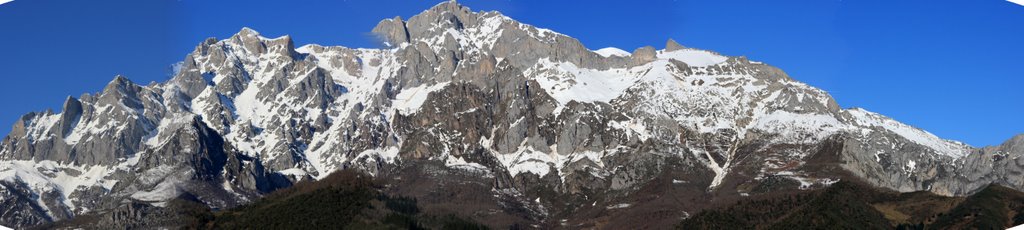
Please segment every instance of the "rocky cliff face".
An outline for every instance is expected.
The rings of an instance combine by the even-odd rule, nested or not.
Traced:
[[[656,214],[673,223],[719,199],[790,189],[819,188],[851,176],[900,192],[929,191],[947,195],[966,195],[992,182],[1024,190],[1024,136],[1015,137],[1001,146],[978,148],[947,140],[864,109],[843,109],[825,92],[792,79],[781,70],[762,63],[682,46],[670,40],[662,51],[647,46],[630,53],[594,52],[569,36],[517,22],[497,12],[475,12],[454,2],[444,2],[404,21],[400,18],[382,20],[373,30],[388,46],[379,50],[309,45],[296,48],[290,37],[267,38],[248,28],[227,39],[203,41],[183,60],[181,70],[169,81],[141,86],[119,75],[98,93],[68,98],[60,112],[29,113],[21,118],[0,145],[0,204],[4,207],[0,222],[8,226],[26,226],[68,218],[94,210],[113,210],[142,202],[160,206],[175,198],[194,199],[215,208],[235,206],[300,180],[317,179],[339,169],[355,168],[389,181],[392,192],[423,198],[421,203],[434,204],[434,209],[454,211],[503,224],[598,226],[626,219],[615,213]]]

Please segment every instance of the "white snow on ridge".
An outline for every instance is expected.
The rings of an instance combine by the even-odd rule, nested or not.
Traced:
[[[925,146],[934,150],[939,154],[957,158],[965,156],[970,151],[971,147],[960,142],[946,140],[936,136],[928,132],[897,121],[879,114],[859,108],[843,110],[853,117],[852,125],[863,127],[880,127],[897,134],[915,143]]]
[[[673,59],[681,61],[692,67],[701,67],[715,65],[722,63],[728,60],[728,57],[716,54],[712,52],[708,51],[692,49],[681,49],[683,50],[670,51],[672,52],[659,51],[657,55],[658,59]]]
[[[943,139],[928,132],[894,120],[879,114],[858,108],[842,110],[851,115],[853,120],[844,122],[829,114],[801,114],[784,111],[777,111],[761,117],[754,121],[751,128],[776,133],[784,134],[789,141],[814,141],[821,140],[835,133],[845,131],[851,133],[860,133],[871,132],[870,127],[879,127],[892,132],[912,142],[934,150],[938,154],[956,158],[964,156],[970,151],[971,147],[959,142]]]
[[[627,57],[631,55],[631,53],[615,47],[609,47],[605,48],[599,49],[595,51],[594,52],[604,57],[618,56],[623,57]]]
[[[608,102],[620,96],[639,79],[630,70],[622,69],[597,70],[578,67],[571,63],[563,62],[553,62],[546,58],[539,59],[535,67],[526,70],[526,76],[533,76],[543,88],[547,92],[563,106],[570,101],[587,102]]]

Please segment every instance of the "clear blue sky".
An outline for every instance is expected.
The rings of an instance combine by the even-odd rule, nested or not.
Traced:
[[[475,10],[498,10],[515,19],[576,37],[591,49],[613,46],[628,50],[649,44],[661,49],[667,38],[673,38],[686,46],[712,50],[733,56],[741,55],[782,68],[793,77],[830,92],[843,107],[864,107],[942,136],[980,146],[997,144],[1024,130],[1024,7],[1000,0],[886,1],[863,0],[703,1],[567,1],[507,0],[485,1],[459,1]],[[270,37],[291,34],[298,45],[311,43],[357,47],[373,47],[366,34],[381,19],[396,16],[407,18],[439,2],[418,0],[280,1],[239,1],[157,0],[81,1],[17,0],[0,6],[0,125],[5,131],[25,112],[59,108],[65,96],[99,91],[115,74],[123,74],[140,84],[168,79],[171,64],[179,61],[206,37],[226,38],[246,25]]]

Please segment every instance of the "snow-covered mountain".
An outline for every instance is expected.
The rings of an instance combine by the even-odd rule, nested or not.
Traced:
[[[25,226],[65,219],[91,211],[115,209],[131,201],[160,206],[170,199],[189,198],[216,208],[232,207],[301,180],[317,179],[339,169],[356,168],[388,181],[392,191],[417,197],[440,208],[510,222],[579,224],[616,219],[615,213],[630,210],[631,215],[660,214],[675,222],[717,200],[787,189],[816,189],[846,178],[858,178],[878,186],[903,192],[926,191],[947,195],[967,195],[992,182],[1024,190],[1024,136],[1018,136],[1000,146],[977,148],[951,141],[862,108],[842,109],[826,92],[790,78],[783,71],[763,63],[682,46],[669,39],[664,48],[643,47],[629,53],[613,47],[592,51],[572,37],[515,21],[497,12],[473,12],[453,1],[440,4],[406,20],[398,17],[381,21],[372,31],[383,39],[385,49],[354,49],[337,46],[304,45],[296,48],[290,37],[267,38],[248,28],[225,40],[207,39],[186,56],[172,80],[140,85],[118,75],[101,92],[68,98],[60,112],[32,112],[20,118],[0,146],[0,223],[9,226]],[[475,204],[455,208],[443,206],[454,198]]]

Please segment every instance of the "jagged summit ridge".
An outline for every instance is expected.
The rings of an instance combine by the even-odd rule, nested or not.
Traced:
[[[320,178],[338,169],[355,168],[382,178],[440,178],[467,172],[473,179],[489,181],[487,190],[542,219],[565,207],[555,195],[589,202],[612,202],[664,178],[702,194],[749,194],[765,183],[782,179],[801,189],[826,186],[841,178],[838,173],[817,168],[822,161],[878,185],[900,191],[930,191],[951,195],[967,194],[989,183],[1001,183],[1021,190],[1024,186],[1014,170],[1020,169],[1021,142],[1018,137],[1001,146],[978,149],[942,138],[863,109],[843,109],[825,92],[795,80],[779,69],[743,58],[685,47],[670,39],[662,50],[644,46],[632,52],[588,49],[572,37],[518,22],[497,12],[475,12],[453,1],[443,3],[405,20],[400,17],[382,20],[373,30],[390,45],[380,49],[355,49],[337,46],[306,45],[296,48],[289,35],[270,39],[247,27],[225,40],[206,39],[184,58],[180,70],[170,81],[142,86],[118,75],[101,92],[67,99],[60,113],[29,113],[19,120],[0,146],[0,158],[1,198],[20,204],[15,216],[0,216],[3,223],[21,226],[66,218],[92,210],[111,209],[128,200],[158,204],[177,197],[192,197],[214,207],[231,207],[297,181]],[[421,172],[414,169],[437,166]]]

